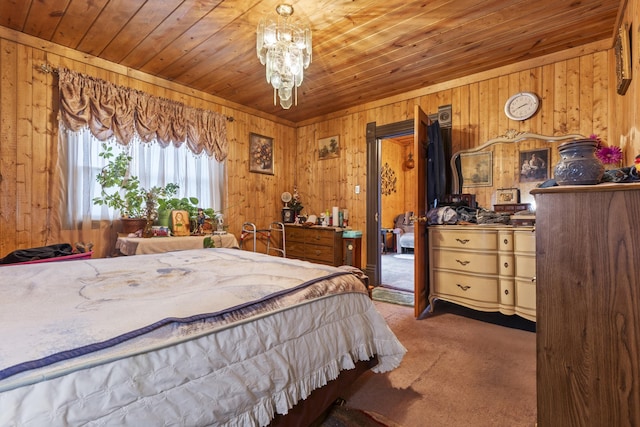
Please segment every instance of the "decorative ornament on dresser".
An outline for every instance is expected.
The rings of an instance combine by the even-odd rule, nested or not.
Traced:
[[[604,144],[601,138],[594,134],[590,134],[589,138],[597,141],[596,155],[605,166],[606,170],[622,167],[623,153],[621,148],[617,146],[608,146]]]
[[[596,156],[596,151],[598,144],[597,140],[591,139],[578,139],[558,145],[561,160],[555,165],[555,179],[558,185],[589,185],[598,184],[601,180],[604,173],[604,166],[600,159]]]

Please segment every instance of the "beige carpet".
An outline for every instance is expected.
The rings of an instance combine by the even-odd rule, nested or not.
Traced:
[[[379,302],[374,303],[408,351],[400,367],[392,372],[381,374],[365,373],[344,396],[348,407],[375,412],[404,427],[424,426],[435,427],[534,427],[536,420],[535,352],[536,348],[534,332],[499,325],[466,317],[467,311],[456,306],[438,302],[435,314],[421,320],[416,320],[410,307]],[[508,326],[511,321],[519,328],[521,321],[510,316],[501,316],[500,321]]]

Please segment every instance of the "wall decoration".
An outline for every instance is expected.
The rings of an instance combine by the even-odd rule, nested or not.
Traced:
[[[631,66],[631,52],[629,38],[629,27],[624,23],[618,30],[614,46],[616,61],[617,93],[621,95],[625,94],[630,84],[632,75]]]
[[[465,153],[460,153],[460,163],[463,183],[461,184],[465,187],[472,187],[493,186],[493,174],[492,151],[485,151],[487,152]]]
[[[549,174],[550,168],[549,164],[550,154],[550,148],[546,148],[544,149],[538,149],[534,150],[520,151],[519,156],[520,173],[519,174],[520,182],[543,181],[549,179]]]
[[[267,174],[274,175],[273,147],[273,138],[260,135],[254,133],[250,133],[249,150],[249,159],[250,163],[249,168],[250,172]]]
[[[381,169],[381,190],[383,195],[389,195],[396,192],[397,177],[394,170],[390,167],[388,163],[385,163]]]
[[[319,159],[321,160],[334,158],[338,158],[340,153],[339,140],[339,136],[333,136],[331,137],[323,138],[318,140],[318,147]]]

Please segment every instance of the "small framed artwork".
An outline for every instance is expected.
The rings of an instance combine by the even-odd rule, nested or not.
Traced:
[[[172,234],[175,236],[190,236],[190,222],[189,213],[185,210],[173,210],[171,213]]]
[[[273,145],[273,138],[260,135],[254,133],[250,133],[249,146],[249,161],[250,163],[249,168],[250,172],[267,174],[274,175]]]
[[[493,186],[493,174],[492,151],[485,151],[487,152],[465,153],[460,154],[460,162],[463,184],[464,187],[472,187]]]
[[[318,147],[319,159],[322,160],[336,158],[338,158],[340,154],[339,140],[339,136],[333,136],[331,137],[323,138],[318,140]]]
[[[546,148],[544,149],[539,149],[523,151],[520,151],[519,156],[520,174],[519,172],[520,182],[543,181],[549,179],[550,169],[549,163],[550,155],[550,148]]]
[[[516,204],[520,203],[519,189],[515,188],[501,188],[496,191],[496,204]]]
[[[614,46],[616,63],[617,93],[621,95],[625,94],[630,84],[632,75],[631,66],[631,55],[629,38],[629,31],[628,26],[625,24],[618,29],[618,33],[616,37]]]

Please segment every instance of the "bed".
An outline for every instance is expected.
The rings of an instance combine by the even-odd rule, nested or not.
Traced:
[[[368,297],[365,277],[356,268],[327,266],[232,249],[200,249],[149,255],[0,267],[4,282],[0,288],[0,340],[0,425],[41,426],[87,425],[91,426],[190,425],[251,426],[308,424],[322,409],[310,404],[317,395],[325,406],[334,397],[321,394],[326,389],[341,390],[337,377],[354,372],[364,364],[376,373],[396,369],[406,352]]]

